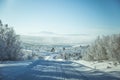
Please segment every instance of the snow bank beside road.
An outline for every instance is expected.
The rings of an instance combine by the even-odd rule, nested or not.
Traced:
[[[97,62],[99,61],[88,61],[80,60],[76,60],[78,61],[74,61],[72,62],[76,62],[76,63],[84,65],[91,68],[100,70],[101,71],[109,73],[117,77],[120,77],[120,64],[114,64],[113,62],[109,61]]]
[[[26,66],[32,63],[33,62],[29,60],[27,61],[10,61],[0,62],[0,67],[15,66]]]

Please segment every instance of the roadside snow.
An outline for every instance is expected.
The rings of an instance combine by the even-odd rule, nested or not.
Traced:
[[[95,62],[91,61],[77,60],[79,61],[74,61],[74,62],[82,64],[91,68],[98,69],[106,72],[115,71],[120,71],[120,65],[116,65],[116,67],[113,62],[107,61],[102,62],[94,61]]]
[[[95,61],[88,61],[80,60],[76,60],[78,61],[74,61],[72,62],[76,62],[76,63],[84,65],[93,69],[97,69],[104,72],[111,73],[109,74],[113,75],[117,77],[120,77],[120,64],[118,65],[119,64],[115,65],[113,62],[109,61],[105,61],[101,62]]]
[[[3,62],[0,62],[0,69],[2,67],[15,66],[26,66],[32,63],[32,61],[7,61]]]

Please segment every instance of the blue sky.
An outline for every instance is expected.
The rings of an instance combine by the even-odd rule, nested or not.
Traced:
[[[2,23],[7,23],[11,26],[13,26],[16,31],[16,33],[21,34],[38,33],[42,31],[46,31],[51,32],[63,34],[85,34],[96,35],[100,35],[105,34],[103,35],[110,34],[119,33],[120,31],[120,1],[118,0],[0,0],[0,19],[4,22]]]

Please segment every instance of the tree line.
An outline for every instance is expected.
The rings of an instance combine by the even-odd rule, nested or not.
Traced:
[[[88,60],[97,60],[97,61],[101,60],[105,60],[118,61],[120,62],[120,34],[111,34],[113,35],[105,36],[101,36],[103,37],[98,36],[96,40],[90,45],[90,48],[89,46],[84,54],[83,59]]]

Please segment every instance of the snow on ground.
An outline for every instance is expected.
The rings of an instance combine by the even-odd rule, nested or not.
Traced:
[[[0,80],[3,78],[3,80],[24,80],[28,79],[30,80],[34,80],[34,78],[40,79],[44,79],[48,80],[48,79],[52,80],[53,76],[52,78],[51,75],[54,76],[55,79],[53,80],[57,80],[57,78],[61,79],[70,80],[80,80],[78,79],[82,78],[82,80],[88,80],[88,78],[90,78],[89,80],[96,80],[97,77],[97,80],[104,80],[108,79],[115,80],[119,80],[120,76],[120,65],[116,65],[112,62],[108,61],[104,61],[100,62],[96,61],[92,62],[94,61],[89,62],[91,61],[78,60],[72,61],[66,61],[62,59],[56,59],[56,55],[57,57],[58,53],[47,52],[44,52],[40,54],[45,57],[43,58],[46,60],[39,60],[17,61],[12,61],[0,62]],[[110,78],[110,75],[113,76],[115,76]],[[114,77],[118,77],[119,78],[116,78]],[[108,74],[106,74],[107,71]],[[45,77],[42,77],[43,75]],[[37,73],[39,72],[40,74]],[[41,74],[42,76],[40,76]],[[25,76],[26,75],[28,76]],[[50,76],[47,76],[48,75]]]
[[[75,63],[77,62],[67,61],[62,61],[46,60],[37,60],[35,61],[31,64],[26,67],[22,66],[24,65],[20,66],[4,67],[2,71],[3,72],[6,74],[1,73],[3,74],[3,80],[120,80],[120,78],[115,78],[117,77],[112,76],[100,71],[93,69],[92,69],[81,64]]]
[[[17,76],[23,73],[27,70],[27,66],[33,63],[35,61],[7,61],[3,62],[0,62],[0,80],[3,78],[5,80],[13,79],[12,80],[16,77],[14,76]]]
[[[22,65],[26,66],[32,63],[33,62],[29,60],[27,61],[8,61],[0,62],[0,69],[2,67],[15,66],[24,66]]]
[[[46,60],[55,60],[55,58],[58,54],[59,53],[51,52],[44,52],[40,53],[40,55],[45,57],[43,58]]]
[[[88,69],[87,67],[88,72],[90,70],[92,70],[90,68],[102,71],[105,72],[109,73],[117,77],[120,77],[120,65],[114,65],[114,63],[110,61],[104,61],[102,62],[94,61],[95,62],[91,61],[77,60],[79,61],[74,60],[76,61],[72,61],[70,62],[75,62],[86,66],[89,67]],[[55,57],[59,54],[55,53],[43,53],[45,57],[44,59],[47,60],[62,61],[66,61],[62,59],[55,59]],[[83,70],[86,70],[86,67],[85,69],[81,69]],[[75,64],[71,64],[74,65],[75,67]],[[79,67],[79,69],[80,69],[80,68]]]
[[[78,61],[74,61],[72,62],[76,62],[76,63],[84,65],[93,69],[96,69],[104,72],[111,73],[109,74],[113,75],[117,77],[120,77],[120,64],[115,65],[113,62],[109,61],[97,62],[99,61],[88,61],[80,60],[76,60]]]
[[[51,55],[46,55],[44,59],[46,60],[59,61],[64,61],[66,60],[60,59],[56,59],[56,56],[59,54],[49,54]]]
[[[97,61],[96,63],[91,62],[91,63],[84,61],[67,61],[60,59],[54,59],[54,55],[56,54],[51,54],[53,55],[46,56],[46,60],[27,61],[13,61],[5,62],[1,64],[0,69],[1,74],[0,76],[2,76],[0,80],[59,80],[57,79],[62,80],[120,80],[120,78],[115,77],[112,75],[110,75],[96,69],[94,69],[90,67],[87,67],[93,64],[97,65]]]

